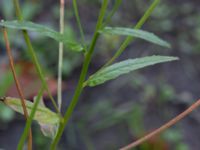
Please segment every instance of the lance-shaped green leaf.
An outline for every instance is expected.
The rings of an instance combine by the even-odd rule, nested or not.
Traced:
[[[34,120],[36,120],[39,124],[44,135],[53,138],[55,136],[60,119],[58,115],[59,114],[57,114],[53,112],[49,109],[43,105],[40,104],[37,108],[34,116]],[[11,97],[7,97],[3,98],[0,98],[1,101],[9,107],[15,111],[23,115],[24,115],[23,108],[21,104],[21,103],[20,99]],[[35,104],[29,101],[26,101],[26,108],[29,115],[30,115],[31,112],[34,105]]]
[[[163,56],[150,56],[146,57],[133,59],[130,59],[116,63],[110,66],[104,68],[100,70],[91,76],[89,78],[84,84],[85,86],[87,85],[92,87],[103,83],[109,80],[114,79],[121,75],[126,74],[132,71],[139,69],[156,64],[165,62],[177,60],[178,59],[177,57]]]
[[[63,42],[70,50],[77,51],[79,52],[84,50],[82,46],[82,45],[79,44],[73,41],[68,40],[64,37],[66,36],[59,33],[60,32],[55,31],[52,29],[43,25],[38,24],[28,21],[19,21],[16,20],[12,21],[2,21],[0,22],[0,26],[1,26],[14,29],[25,30],[36,32],[44,36],[46,36],[51,38],[59,42]]]
[[[105,27],[105,28],[98,32],[101,32],[99,33],[113,34],[118,35],[129,36],[139,38],[155,44],[165,47],[170,48],[170,44],[167,42],[163,40],[154,34],[143,30],[137,29],[126,28],[120,27]]]

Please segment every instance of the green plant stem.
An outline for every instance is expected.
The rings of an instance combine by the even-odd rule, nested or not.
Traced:
[[[20,5],[18,0],[13,0],[14,5],[15,9],[16,15],[19,21],[23,21],[23,17],[21,13]]]
[[[61,111],[62,101],[62,76],[63,60],[63,49],[64,47],[63,42],[59,42],[59,51],[58,66],[58,88],[57,92],[58,106],[59,111]],[[64,0],[60,0],[60,32],[63,36],[64,32],[64,8],[65,2]]]
[[[32,46],[30,39],[28,35],[27,31],[23,31],[23,35],[26,43],[29,50],[29,52],[31,56],[35,66],[36,66],[36,69],[39,75],[42,82],[42,85],[44,85],[46,90],[47,91],[49,96],[51,100],[53,105],[57,112],[58,113],[60,114],[60,112],[54,99],[53,96],[52,96],[47,84],[45,79],[44,76],[44,75],[41,68],[39,63],[37,59],[37,57]]]
[[[32,45],[27,31],[25,30],[23,30],[23,36],[24,38],[29,51],[29,53],[31,57],[36,68],[38,74],[41,80],[43,85],[44,85],[47,92],[53,104],[53,105],[58,113],[59,114],[61,115],[56,103],[52,95],[51,94],[51,93],[46,82],[44,75],[40,66],[39,62],[35,53]],[[23,17],[21,13],[19,2],[18,0],[13,0],[13,1],[15,8],[17,17],[19,21],[23,21]]]
[[[24,143],[27,137],[29,131],[31,127],[32,122],[36,112],[36,110],[38,106],[42,96],[45,89],[44,85],[39,92],[39,94],[38,94],[34,103],[34,105],[32,109],[29,117],[27,121],[22,135],[18,144],[17,150],[22,150],[24,145]]]
[[[51,145],[51,150],[55,150],[58,143],[64,130],[66,125],[67,125],[68,121],[70,118],[74,110],[74,109],[78,102],[80,96],[83,90],[83,84],[85,80],[88,70],[89,65],[91,61],[91,59],[96,43],[99,36],[98,30],[101,28],[102,24],[105,14],[108,4],[108,0],[104,0],[102,4],[101,11],[100,9],[100,14],[98,19],[95,31],[89,50],[86,54],[83,65],[81,72],[81,73],[77,87],[75,91],[75,93],[69,106],[64,116],[64,120],[61,123],[56,136]]]
[[[110,22],[111,19],[116,12],[120,6],[122,2],[122,0],[115,0],[115,3],[112,9],[106,18],[104,22],[103,27]]]
[[[135,38],[128,36],[117,51],[114,55],[102,68],[103,68],[110,65],[111,64],[119,57],[130,43],[131,42],[135,39]],[[140,29],[150,16],[151,15],[153,11],[159,3],[161,1],[159,0],[154,0],[150,7],[147,10],[143,16],[139,21],[134,28],[135,29]]]
[[[83,45],[85,42],[85,38],[83,29],[80,18],[78,10],[77,1],[78,0],[73,0],[73,7],[76,19],[79,29],[81,37],[82,43]]]

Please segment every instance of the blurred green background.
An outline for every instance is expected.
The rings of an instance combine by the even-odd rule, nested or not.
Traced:
[[[163,124],[184,110],[199,98],[200,80],[200,0],[162,0],[160,4],[142,28],[154,33],[171,43],[172,49],[166,49],[138,40],[131,44],[118,60],[139,57],[156,54],[177,56],[181,59],[176,62],[158,65],[140,70],[124,76],[100,86],[93,88],[87,88],[82,95],[79,103],[71,120],[65,131],[61,141],[59,149],[80,150],[114,150],[126,145]],[[159,136],[136,148],[136,150],[200,150],[200,110],[198,109],[189,116]],[[43,24],[58,30],[59,24],[59,1],[47,0],[45,1],[33,0],[21,1],[24,19]],[[15,113],[0,103],[0,148],[7,150],[11,150],[15,149],[19,138],[24,126],[24,121],[23,117]],[[52,81],[56,79],[58,50],[58,43],[52,40],[31,32],[30,35],[38,57],[42,66],[51,77]],[[63,111],[66,110],[76,85],[82,62],[82,55],[65,50],[64,55],[63,82],[64,86],[63,93]],[[109,26],[117,27],[119,26],[130,27],[138,21],[152,1],[138,0],[123,2],[119,10],[114,16]],[[115,36],[102,35],[98,41],[90,69],[90,73],[93,73],[101,67],[114,53],[122,42],[123,38]],[[101,4],[101,0],[80,0],[78,5],[83,26],[87,41],[89,42],[95,27],[99,9]],[[13,50],[16,61],[20,61],[18,75],[27,80],[31,80],[30,74],[24,75],[23,68],[25,70],[30,61],[22,35],[19,31],[9,30],[9,37]],[[0,97],[12,92],[13,88],[9,88],[14,85],[11,73],[6,68],[8,61],[6,57],[2,33],[0,39]],[[72,1],[66,0],[65,25],[65,31],[70,39],[80,41],[80,36],[72,7]],[[39,150],[44,150],[48,149],[50,139],[44,137],[41,133],[38,126],[34,123],[33,127],[34,143],[34,149]],[[12,4],[12,0],[0,0],[0,19],[9,20],[15,20],[14,9]],[[112,8],[114,0],[110,0],[109,8]],[[44,102],[49,105],[48,99]],[[51,89],[54,94],[56,89]],[[26,97],[31,98],[31,94]]]

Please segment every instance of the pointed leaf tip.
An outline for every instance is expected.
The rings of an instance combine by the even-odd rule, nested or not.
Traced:
[[[156,35],[150,32],[144,31],[144,30],[128,28],[120,27],[105,27],[105,28],[98,32],[101,32],[99,33],[112,34],[118,35],[129,36],[139,38],[154,44],[165,47],[170,48],[171,48],[171,45],[167,42],[163,40]]]
[[[177,57],[163,56],[149,56],[147,57],[132,59],[130,59],[116,63],[101,70],[100,70],[91,76],[89,78],[84,84],[85,86],[87,85],[92,87],[98,85],[99,85],[109,80],[115,79],[116,78],[121,75],[126,74],[132,71],[139,69],[156,64],[161,63],[177,60],[179,59]]]

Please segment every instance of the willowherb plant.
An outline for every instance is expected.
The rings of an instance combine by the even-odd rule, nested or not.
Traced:
[[[81,23],[77,6],[77,1],[73,0],[73,6],[81,37],[81,42],[75,41],[71,41],[67,39],[64,33],[64,0],[59,1],[61,5],[60,10],[60,32],[55,31],[45,26],[28,21],[23,20],[18,0],[13,0],[18,20],[11,21],[3,20],[0,23],[5,33],[7,28],[17,29],[22,31],[28,50],[28,52],[32,59],[42,83],[42,86],[38,93],[38,94],[33,103],[27,100],[25,106],[28,115],[25,128],[18,145],[18,150],[23,149],[24,143],[27,137],[31,127],[32,120],[36,120],[39,124],[44,135],[52,137],[52,142],[50,148],[52,150],[56,149],[56,147],[69,120],[78,102],[80,96],[84,88],[88,86],[93,87],[99,85],[135,70],[160,63],[162,63],[177,60],[177,57],[167,56],[160,56],[158,55],[132,59],[132,58],[119,62],[115,63],[114,62],[125,50],[128,45],[135,39],[138,38],[146,41],[166,48],[170,48],[170,44],[152,33],[140,29],[150,16],[151,14],[158,4],[160,0],[154,0],[153,2],[138,22],[133,28],[119,27],[108,27],[107,25],[122,3],[122,0],[116,0],[111,11],[108,10],[109,0],[103,0],[101,6],[101,7],[93,36],[89,45],[85,41],[85,35]],[[32,31],[55,40],[59,43],[59,53],[58,88],[58,106],[48,89],[44,74],[39,63],[33,47],[29,38],[28,31]],[[63,51],[64,47],[75,53],[79,52],[83,54],[84,58],[78,84],[74,93],[74,95],[64,115],[63,116],[60,112],[62,101],[61,93],[62,87],[62,68],[64,67],[62,63],[63,59]],[[98,39],[101,34],[106,34],[126,36],[127,37],[111,59],[92,75],[87,80],[86,78],[96,44]],[[8,106],[14,110],[24,115],[23,107],[19,98],[5,97],[0,99]],[[56,112],[52,111],[41,103],[42,96],[44,91],[47,91],[50,98],[55,108]],[[31,150],[31,142],[28,142],[29,148]],[[134,145],[132,145],[124,149],[130,149]],[[200,104],[198,103],[192,109],[192,110]],[[170,126],[176,122],[179,120],[175,120]],[[7,44],[9,44],[7,39],[5,38]],[[161,129],[163,130],[169,127],[169,126]],[[146,140],[151,137],[149,137],[144,140]],[[185,115],[189,113],[188,111]],[[150,136],[156,135],[154,134]]]

